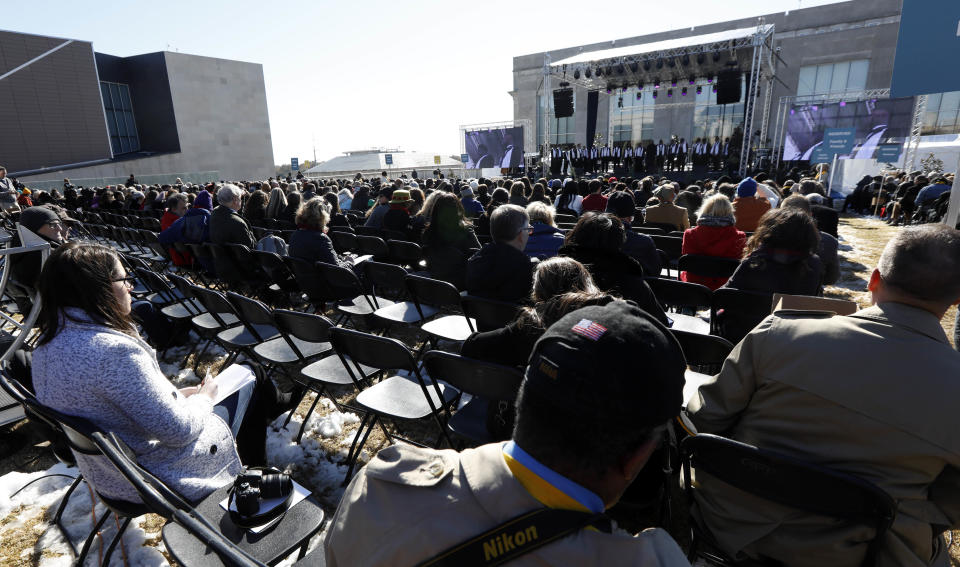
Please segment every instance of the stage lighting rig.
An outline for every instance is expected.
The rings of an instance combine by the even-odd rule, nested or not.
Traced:
[[[638,63],[635,61],[633,61],[628,64],[632,73],[636,73],[638,71],[639,67]]]
[[[687,87],[683,87],[681,90],[681,96],[686,96],[688,92],[688,91]]]
[[[685,67],[689,66],[690,62],[690,59],[689,54],[684,54],[681,60],[681,64]]]
[[[574,72],[574,79],[576,80],[580,79],[580,70],[578,67]]]
[[[697,54],[697,64],[699,65],[703,65],[705,61],[705,53],[701,52]]]
[[[584,72],[584,74],[586,79],[590,79],[592,75],[592,71],[590,67],[587,67]]]
[[[650,60],[645,60],[643,63],[643,67],[644,71],[650,71],[651,67],[651,63]]]
[[[672,97],[673,91],[672,89],[668,89],[667,91],[667,95],[668,97]]]

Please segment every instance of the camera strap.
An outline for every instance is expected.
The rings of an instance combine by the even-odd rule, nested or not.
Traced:
[[[251,516],[244,515],[236,510],[236,497],[237,487],[236,482],[229,492],[229,498],[227,507],[230,519],[236,526],[245,529],[249,529],[267,525],[286,513],[289,508],[294,491],[292,490],[287,494],[282,503],[267,510]],[[259,470],[269,474],[284,474],[279,469],[272,467],[248,467],[248,470]]]
[[[605,515],[579,511],[545,508],[541,508],[515,517],[481,534],[448,549],[433,557],[417,564],[420,567],[442,567],[463,566],[467,567],[500,565],[566,536],[588,526],[607,533],[611,532],[611,522]]]

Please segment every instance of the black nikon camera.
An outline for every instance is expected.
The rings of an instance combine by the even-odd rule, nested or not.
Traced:
[[[237,477],[234,484],[234,492],[236,507],[240,515],[246,517],[253,517],[258,513],[261,499],[288,498],[292,491],[292,482],[290,477],[276,469],[245,468]]]

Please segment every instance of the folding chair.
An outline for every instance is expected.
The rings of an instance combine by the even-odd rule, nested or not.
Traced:
[[[692,369],[703,374],[716,374],[734,347],[732,343],[721,337],[691,332],[675,329],[671,329],[672,334],[677,338],[685,357],[688,366],[693,367]]]
[[[224,366],[228,366],[243,352],[253,359],[257,358],[252,349],[256,345],[279,336],[279,331],[272,326],[251,326],[245,323],[235,308],[221,292],[201,287],[195,285],[194,292],[209,314],[213,314],[224,329],[216,333],[214,340],[230,353]],[[226,323],[233,320],[238,321],[236,325]]]
[[[377,228],[360,225],[354,227],[354,231],[358,236],[362,235],[367,236],[381,237],[382,231]]]
[[[251,336],[256,342],[248,346],[257,359],[271,372],[277,368],[282,368],[299,360],[298,351],[308,358],[330,351],[329,343],[297,343],[283,336],[277,327],[269,309],[260,301],[232,292],[227,292],[226,297]]]
[[[423,252],[420,245],[409,241],[395,239],[387,240],[389,252],[387,261],[404,267],[410,270],[419,270],[424,268],[421,264],[423,257]]]
[[[390,256],[390,249],[386,242],[378,236],[357,235],[357,242],[358,252],[363,255],[371,255],[375,261],[382,262],[386,262]]]
[[[490,404],[507,404],[511,406],[519,390],[524,375],[518,369],[464,357],[459,355],[441,351],[431,350],[423,355],[423,366],[432,378],[446,382],[463,393],[471,394],[472,399],[454,413],[447,425],[450,431],[472,442],[475,446],[497,441],[487,428],[488,410]],[[509,425],[505,421],[501,426]]]
[[[697,276],[723,278],[729,278],[741,263],[740,259],[687,254],[682,256],[678,259],[678,269]]]
[[[629,228],[634,231],[641,234],[654,235],[666,235],[668,232],[660,228],[645,226],[637,226]]]
[[[678,260],[682,254],[682,238],[670,236],[652,235],[651,236],[657,249],[662,250],[666,253],[670,261],[669,268],[676,269]],[[664,268],[669,267],[665,264]]]
[[[325,354],[331,354],[313,362],[309,361],[316,357],[308,357],[297,347],[297,343],[318,344],[329,344],[329,331],[336,326],[324,316],[280,309],[276,309],[273,314],[276,325],[283,335],[293,340],[291,347],[298,356],[299,373],[290,372],[291,377],[307,389],[294,407],[298,407],[311,390],[318,394],[306,415],[296,438],[299,443],[312,413],[321,395],[325,396],[341,409],[346,407],[337,402],[336,397],[328,393],[326,386],[353,386],[354,382],[340,358],[332,355],[333,351],[328,349]],[[363,375],[360,380],[365,381],[378,371],[374,368],[360,365]],[[286,428],[294,412],[290,411],[282,427]]]
[[[465,315],[475,322],[476,331],[483,332],[499,329],[504,327],[516,318],[521,308],[519,304],[480,297],[467,294],[462,294],[461,304]]]
[[[244,267],[237,264],[233,254],[226,247],[226,245],[213,243],[207,243],[203,245],[212,259],[216,273],[216,277],[223,283],[232,288],[238,288],[243,289],[247,278]]]
[[[783,454],[714,435],[700,434],[682,440],[680,447],[685,489],[690,503],[695,502],[691,468],[704,472],[736,488],[779,504],[815,514],[836,518],[854,524],[866,524],[875,528],[874,538],[867,543],[866,555],[862,565],[873,566],[886,532],[892,524],[896,513],[896,503],[884,491],[867,481]],[[704,527],[692,522],[692,541],[688,557],[692,563],[700,555],[720,565],[735,565],[735,562],[716,551],[717,547]],[[711,550],[700,552],[700,546],[709,546]]]
[[[640,227],[647,228],[655,228],[663,231],[663,234],[667,234],[674,231],[678,228],[677,226],[669,223],[645,222]]]
[[[391,300],[366,293],[360,280],[352,269],[347,268],[322,262],[315,262],[314,268],[323,282],[335,309],[341,316],[338,320],[338,324],[345,318],[351,321],[353,317],[365,318],[373,314],[378,309],[395,304]]]
[[[721,288],[713,292],[711,311],[711,334],[720,336],[735,344],[745,337],[751,330],[772,312],[772,293],[746,291],[729,288]]]
[[[419,307],[412,301],[405,301],[405,279],[408,274],[402,267],[369,260],[362,264],[366,281],[371,287],[375,296],[393,295],[397,301],[392,305],[378,308],[372,316],[386,323],[387,331],[392,324],[413,325],[433,316],[438,312],[435,308],[425,305]]]
[[[696,315],[697,311],[705,309],[709,310],[712,303],[712,291],[704,285],[663,278],[645,278],[658,301],[667,313],[668,318],[673,321],[672,328],[704,334],[710,334],[710,323]]]
[[[440,429],[435,448],[444,440],[453,448],[446,429],[446,420],[440,413],[447,412],[459,400],[459,392],[440,383],[431,376],[424,377],[414,360],[413,355],[404,344],[394,339],[342,328],[334,328],[330,330],[330,341],[360,392],[356,398],[356,403],[366,412],[361,422],[348,455],[348,469],[344,483],[348,482],[368,436],[377,423],[391,442],[396,438],[418,446],[425,446],[418,442],[390,433],[381,421],[385,418],[395,421],[410,421],[433,417]],[[409,372],[410,377],[395,375],[388,377],[365,389],[361,381],[362,369],[357,365],[364,365],[383,371],[392,370]]]
[[[266,278],[268,286],[266,291],[271,292],[271,298],[280,300],[285,305],[289,305],[289,298],[287,294],[299,292],[299,288],[291,271],[283,261],[281,256],[272,252],[254,250],[250,252],[252,259],[256,261],[260,269]],[[277,303],[275,300],[270,303]]]
[[[322,313],[325,309],[326,303],[333,300],[333,294],[321,276],[314,262],[290,256],[283,256],[282,260],[294,276],[297,285],[300,291],[304,293],[317,312]]]
[[[232,255],[234,261],[234,265],[241,268],[243,274],[240,279],[240,284],[253,294],[257,296],[268,283],[268,275],[260,268],[260,264],[252,252],[247,246],[240,244],[223,244],[224,248]]]
[[[476,329],[475,322],[463,314],[463,309],[461,305],[461,296],[456,287],[447,282],[426,277],[413,275],[407,275],[405,281],[407,289],[423,321],[427,318],[425,307],[433,308],[434,312],[447,311],[459,312],[461,314],[440,316],[428,321],[423,322],[420,327],[430,338],[431,343],[436,349],[436,339],[443,339],[451,341],[465,341]]]
[[[358,251],[359,247],[356,234],[341,230],[333,230],[332,227],[329,233],[328,231],[328,235],[331,239],[335,251],[341,254],[350,253],[354,253]]]

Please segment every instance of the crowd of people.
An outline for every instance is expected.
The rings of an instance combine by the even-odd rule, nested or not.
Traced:
[[[382,450],[353,478],[328,528],[325,544],[327,565],[411,565],[475,546],[487,560],[520,557],[516,564],[601,564],[688,565],[681,548],[665,530],[653,527],[634,536],[610,526],[606,516],[648,464],[682,413],[699,433],[715,433],[856,476],[879,487],[897,502],[897,516],[882,543],[877,565],[946,565],[945,530],[960,527],[960,457],[950,405],[960,361],[939,323],[949,307],[960,303],[960,231],[936,223],[905,227],[887,244],[868,285],[874,306],[846,317],[827,312],[775,312],[734,347],[719,373],[684,400],[686,360],[663,306],[648,282],[670,268],[648,231],[679,238],[683,254],[731,259],[739,263],[729,278],[680,271],[679,279],[708,287],[816,296],[839,278],[837,208],[813,172],[797,172],[781,183],[762,173],[739,180],[724,176],[683,185],[660,176],[532,179],[365,178],[141,185],[131,176],[128,185],[32,192],[32,203],[18,206],[22,188],[9,206],[0,176],[0,204],[56,248],[45,264],[15,265],[10,282],[25,297],[38,288],[42,300],[39,343],[33,355],[32,385],[42,403],[117,433],[157,476],[195,501],[230,481],[243,466],[263,462],[264,426],[300,396],[284,394],[262,375],[224,419],[212,383],[179,391],[161,374],[154,351],[134,327],[151,316],[137,311],[130,297],[134,277],[108,247],[78,241],[70,230],[77,212],[154,211],[174,266],[194,263],[175,243],[241,244],[254,249],[280,234],[287,256],[356,270],[357,257],[339,252],[329,234],[362,226],[423,246],[423,274],[452,284],[467,294],[516,304],[518,316],[502,328],[472,333],[459,348],[462,356],[524,370],[522,387],[492,434],[502,441],[458,452],[395,445]],[[744,493],[697,470],[691,516],[728,558],[791,565],[853,565],[862,562],[873,528],[802,513]],[[883,205],[892,223],[942,196],[950,178],[907,175]],[[104,495],[123,500],[136,498],[102,462],[84,455],[79,468]],[[870,190],[865,184],[845,204],[860,211]],[[553,539],[536,537],[548,525],[560,531]],[[883,199],[886,185],[871,197]]]

